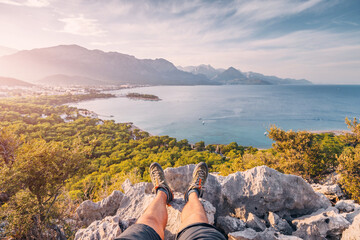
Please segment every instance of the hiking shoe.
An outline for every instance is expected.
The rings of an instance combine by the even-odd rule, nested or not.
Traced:
[[[198,197],[202,197],[203,193],[204,186],[206,182],[208,174],[208,167],[206,163],[204,162],[200,162],[202,163],[197,164],[193,172],[192,179],[192,180],[189,187],[184,196],[185,202],[187,202],[189,197],[190,193],[195,192],[198,194]]]
[[[173,194],[171,190],[166,181],[164,173],[162,168],[159,163],[153,162],[150,166],[149,168],[150,174],[151,179],[154,186],[153,193],[157,193],[158,190],[163,191],[167,196],[167,204],[169,204],[173,199]]]

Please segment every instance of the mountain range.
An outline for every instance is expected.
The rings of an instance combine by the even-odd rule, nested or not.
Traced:
[[[98,50],[90,50],[77,45],[62,45],[54,47],[42,48],[30,50],[19,51],[13,54],[0,57],[0,76],[6,76],[24,80],[37,84],[58,85],[105,85],[109,84],[114,85],[128,84],[155,85],[212,85],[235,84],[308,84],[311,83],[305,80],[284,79],[266,76],[256,73],[244,73],[232,67],[226,70],[222,69],[216,69],[208,65],[202,65],[194,67],[176,67],[170,62],[164,59],[138,59],[133,56],[114,52],[105,52]]]
[[[281,78],[274,76],[267,76],[259,73],[249,72],[242,72],[234,67],[230,67],[227,69],[216,69],[209,65],[201,65],[197,66],[190,66],[184,67],[178,66],[179,69],[190,72],[197,75],[201,74],[207,76],[211,81],[217,82],[221,84],[240,85],[298,85],[302,85],[311,84],[311,82],[307,80],[303,79],[298,80],[289,78]]]

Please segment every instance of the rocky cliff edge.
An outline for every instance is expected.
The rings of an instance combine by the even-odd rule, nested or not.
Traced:
[[[350,200],[342,200],[333,205],[321,191],[315,191],[319,186],[313,187],[298,176],[284,174],[265,166],[260,166],[244,172],[237,172],[226,177],[211,173],[205,186],[205,191],[202,202],[210,223],[215,225],[230,239],[236,240],[303,239],[307,240],[320,239],[360,239],[359,225],[360,221],[360,205]],[[111,195],[99,202],[85,201],[77,208],[76,213],[78,219],[85,228],[78,230],[74,240],[96,239],[107,240],[115,239],[128,227],[136,222],[154,197],[151,192],[152,184],[143,182],[133,185],[127,179],[122,186],[124,193],[120,191],[114,191]],[[195,165],[189,165],[181,167],[165,169],[165,176],[175,195],[174,200],[168,208],[168,222],[165,234],[165,239],[174,239],[180,223],[181,212],[184,205],[183,194],[190,182]]]

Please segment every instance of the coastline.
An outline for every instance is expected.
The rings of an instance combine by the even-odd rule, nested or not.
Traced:
[[[348,134],[352,132],[349,130],[304,130],[310,132],[310,133],[319,134],[326,134],[324,133],[335,134],[333,135],[338,136]]]

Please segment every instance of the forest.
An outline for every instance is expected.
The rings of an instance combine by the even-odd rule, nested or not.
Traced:
[[[128,178],[134,183],[142,181],[150,181],[148,166],[155,161],[160,163],[164,169],[168,167],[176,167],[203,161],[207,163],[211,172],[218,172],[223,175],[246,170],[263,164],[284,173],[299,175],[310,183],[317,183],[333,172],[341,174],[340,186],[348,197],[360,203],[360,128],[360,124],[357,119],[344,119],[352,133],[338,136],[331,134],[316,134],[304,131],[285,131],[275,125],[268,128],[269,136],[273,141],[272,149],[260,150],[250,146],[241,146],[234,142],[226,145],[207,145],[202,141],[191,145],[186,139],[180,140],[167,136],[151,136],[127,123],[122,123],[83,116],[82,109],[67,106],[66,103],[97,98],[114,97],[110,94],[93,93],[84,95],[75,95],[45,96],[29,98],[0,99],[0,223],[6,223],[5,230],[0,235],[20,239],[52,239],[59,231],[63,231],[68,239],[73,238],[77,227],[71,219],[76,208],[84,200],[98,201],[107,196],[114,190],[121,190],[121,184]]]

